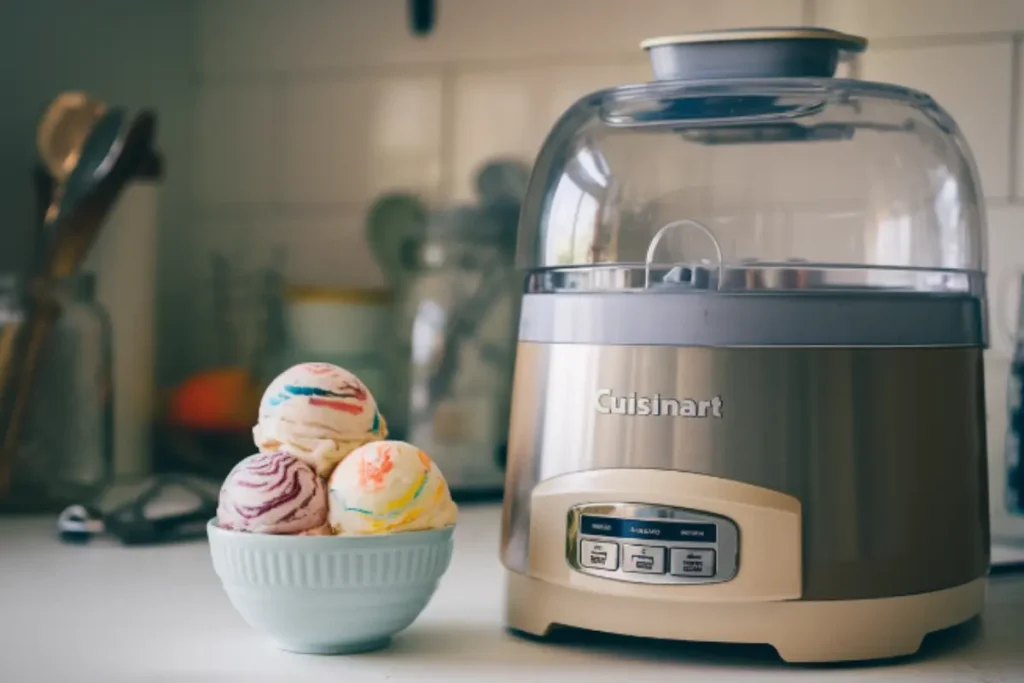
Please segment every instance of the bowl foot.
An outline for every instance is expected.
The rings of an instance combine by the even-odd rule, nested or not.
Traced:
[[[391,643],[391,636],[369,640],[338,644],[314,644],[290,643],[274,641],[278,648],[282,650],[298,654],[333,655],[360,654],[385,648]]]

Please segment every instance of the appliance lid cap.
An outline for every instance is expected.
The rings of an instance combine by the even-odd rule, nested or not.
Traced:
[[[829,29],[814,27],[779,27],[775,28],[748,28],[719,31],[708,31],[679,35],[651,38],[643,41],[640,47],[649,53],[656,80],[692,80],[729,78],[804,77],[832,77],[837,63],[845,57],[865,51],[868,43],[867,39]]]
[[[640,47],[645,50],[660,46],[686,44],[781,40],[828,40],[840,45],[846,51],[863,52],[869,43],[866,38],[829,29],[814,27],[780,27],[778,28],[750,28],[704,31],[675,35],[650,38],[641,42]]]

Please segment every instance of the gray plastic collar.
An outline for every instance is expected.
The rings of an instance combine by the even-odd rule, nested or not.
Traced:
[[[678,294],[625,292],[617,293],[527,294],[522,303],[519,340],[529,342],[622,345],[723,346],[741,347],[780,346],[985,346],[983,304],[975,297],[908,293],[885,295],[827,294],[800,295],[685,293]]]

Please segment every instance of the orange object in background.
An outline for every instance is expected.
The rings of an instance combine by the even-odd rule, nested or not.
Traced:
[[[167,423],[172,426],[191,430],[220,431],[249,430],[256,422],[261,392],[260,388],[248,372],[239,368],[223,368],[195,374],[172,391],[168,405]]]

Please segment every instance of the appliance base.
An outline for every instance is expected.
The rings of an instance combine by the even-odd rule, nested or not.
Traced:
[[[934,592],[879,599],[839,601],[789,601],[746,603],[696,602],[684,606],[597,593],[550,583],[514,572],[507,572],[506,622],[510,628],[536,636],[545,636],[554,624],[616,634],[674,640],[772,645],[784,661],[793,663],[838,662],[881,659],[915,654],[927,634],[959,624],[981,613],[985,599],[986,579],[981,578],[959,586]]]

